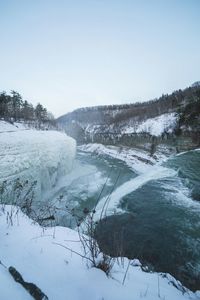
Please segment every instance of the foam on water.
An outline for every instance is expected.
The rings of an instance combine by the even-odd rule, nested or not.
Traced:
[[[96,210],[95,219],[98,219],[103,216],[112,214],[117,209],[118,213],[120,210],[116,208],[118,207],[120,200],[125,196],[131,193],[150,181],[155,180],[161,179],[163,178],[176,176],[177,172],[171,169],[164,167],[156,165],[152,166],[151,170],[145,174],[140,175],[135,178],[128,181],[123,184],[117,188],[108,196],[101,199],[100,200],[96,207]]]

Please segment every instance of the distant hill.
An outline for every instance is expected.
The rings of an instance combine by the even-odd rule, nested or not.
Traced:
[[[193,111],[194,103],[199,103],[200,99],[200,82],[196,82],[191,86],[183,90],[178,90],[169,95],[162,95],[160,98],[141,103],[134,103],[119,105],[111,105],[81,108],[73,111],[62,116],[57,119],[57,123],[71,136],[75,138],[79,143],[98,142],[106,144],[129,144],[128,138],[130,137],[131,141],[133,140],[133,136],[143,135],[147,135],[148,139],[152,136],[175,135],[179,135],[184,132],[192,130],[195,131],[195,124],[198,120],[199,113],[197,109],[197,119],[191,127],[192,122],[187,123],[186,113],[185,108],[190,107],[190,111],[194,114]],[[197,108],[197,104],[194,106]]]

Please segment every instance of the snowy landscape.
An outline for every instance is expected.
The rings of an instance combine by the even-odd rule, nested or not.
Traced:
[[[39,1],[12,0],[0,2],[0,26],[1,40],[0,63],[0,300],[200,300],[200,59],[199,18],[200,0],[142,0],[119,1],[113,0]]]
[[[80,255],[84,254],[78,231],[58,226],[54,227],[42,227],[24,215],[18,207],[3,204],[1,208],[0,222],[1,226],[1,253],[0,262],[1,284],[0,295],[2,300],[17,299],[33,299],[30,295],[20,284],[15,282],[7,268],[13,266],[23,277],[25,281],[36,284],[49,299],[66,299],[66,294],[69,299],[138,299],[145,298],[150,300],[161,299],[199,299],[199,292],[193,293],[184,287],[169,274],[145,272],[141,268],[141,264],[136,258],[132,260],[123,259],[123,263],[116,262],[108,277],[102,270],[93,267]],[[44,198],[45,192],[49,193],[69,174],[72,168],[76,150],[74,140],[63,133],[50,131],[40,131],[29,129],[22,124],[12,124],[2,121],[0,123],[1,159],[1,182],[6,180],[10,182],[16,178],[38,179],[37,190],[34,201]],[[89,151],[99,155],[109,155],[123,161],[141,175],[115,190],[111,195],[109,206],[113,208],[117,206],[118,201],[131,191],[137,189],[149,180],[170,176],[169,170],[158,166],[165,159],[163,155],[156,159],[136,150],[124,148],[120,151],[114,147],[105,147],[101,145],[84,145],[78,148],[82,151]],[[97,219],[105,200],[103,197],[96,207],[97,213],[94,217]],[[109,215],[109,208],[106,213]]]

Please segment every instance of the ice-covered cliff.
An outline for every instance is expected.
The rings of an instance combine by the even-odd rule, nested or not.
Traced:
[[[2,190],[1,195],[8,202],[16,201],[16,197],[20,198],[24,198],[29,191],[29,197],[31,197],[35,200],[42,200],[43,196],[54,188],[58,184],[59,180],[71,170],[76,150],[76,145],[75,140],[63,133],[55,131],[48,131],[26,130],[23,128],[20,130],[13,126],[4,122],[0,122],[0,185]],[[30,187],[31,191],[34,195],[30,193]]]

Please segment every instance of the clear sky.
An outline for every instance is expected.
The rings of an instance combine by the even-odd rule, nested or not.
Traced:
[[[23,97],[34,104],[40,102],[57,116],[61,115],[78,107],[119,103],[127,103],[152,99],[159,96],[163,93],[169,93],[176,89],[187,87],[195,81],[200,80],[200,0],[66,0],[0,0],[0,91],[14,89],[21,93]]]

